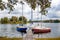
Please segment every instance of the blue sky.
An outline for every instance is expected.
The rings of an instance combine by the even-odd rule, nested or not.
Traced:
[[[52,0],[51,6],[52,7],[48,9],[48,13],[46,15],[48,16],[42,15],[43,18],[41,19],[45,19],[43,20],[48,19],[60,19],[60,0]],[[2,17],[6,17],[17,16],[18,17],[23,15],[21,15],[22,13],[22,5],[18,3],[16,4],[18,5],[14,5],[14,9],[15,7],[14,11],[11,12],[11,14],[8,14],[8,11],[10,10],[6,10],[6,9],[2,11],[0,9],[0,19]],[[24,10],[23,9],[24,13],[23,11],[24,14],[23,14],[27,19],[31,19],[31,9],[28,4],[24,2],[25,3],[23,8]],[[42,14],[38,13],[40,9],[39,10],[39,6],[37,7],[36,8],[33,14],[33,20],[35,20],[39,19],[40,21],[41,17],[41,15]],[[7,2],[7,0],[4,0],[2,1]]]

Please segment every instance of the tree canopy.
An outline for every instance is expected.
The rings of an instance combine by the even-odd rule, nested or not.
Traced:
[[[27,18],[23,16],[20,16],[19,19],[20,22],[21,20],[22,24],[26,24],[27,22]]]
[[[41,11],[39,11],[43,14],[41,15],[45,15],[47,11],[46,8],[49,8],[51,3],[49,0],[26,0],[27,3],[30,4],[30,5],[33,10],[35,10],[36,6],[36,5],[40,6]]]
[[[23,16],[18,17],[14,16],[10,17],[12,18],[5,17],[0,19],[0,23],[3,24],[23,24],[21,23],[25,24],[28,23],[27,20],[27,18]]]
[[[44,16],[47,11],[46,8],[49,8],[51,3],[49,0],[22,0],[28,3],[26,4],[29,4],[34,11],[36,7],[36,5],[40,6],[41,11],[40,11]],[[0,1],[0,8],[1,10],[8,9],[8,7],[10,11],[13,11],[14,7],[13,5],[14,5],[20,1],[18,0],[8,0],[8,2],[6,3],[1,0]]]

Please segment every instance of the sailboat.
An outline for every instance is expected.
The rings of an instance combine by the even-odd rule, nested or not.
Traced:
[[[23,33],[27,33],[26,30],[28,29],[22,26],[17,26],[17,31]]]
[[[27,28],[23,25],[23,16],[22,19],[22,25],[18,26],[17,27],[17,31],[23,33],[28,33],[26,32]],[[22,17],[23,15],[23,4],[24,4],[21,0],[22,8]]]
[[[42,25],[42,21],[40,26],[38,23],[36,27],[36,23],[34,27],[32,27],[32,30],[33,34],[38,34],[43,33],[47,33],[51,32],[51,28],[48,28]],[[31,15],[31,19],[32,17],[34,15]],[[42,14],[41,16],[41,21],[42,19]],[[33,14],[32,11],[31,14]],[[38,15],[37,14],[37,16],[38,16]]]
[[[42,25],[42,22],[40,26],[39,22],[38,24],[35,24],[35,25],[32,29],[33,34],[36,34],[47,33],[51,32],[51,28],[46,27]]]
[[[33,35],[34,34],[44,33],[48,33],[51,32],[51,28],[41,27],[37,27],[39,26],[32,28]]]

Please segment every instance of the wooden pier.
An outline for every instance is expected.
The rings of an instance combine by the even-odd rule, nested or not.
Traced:
[[[34,40],[33,34],[31,30],[28,30],[27,34],[26,35],[23,39],[24,40]]]

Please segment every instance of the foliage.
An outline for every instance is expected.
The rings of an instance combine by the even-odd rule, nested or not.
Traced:
[[[19,1],[17,0],[8,0],[8,2],[6,3],[1,0],[0,1],[0,9],[2,10],[7,9],[11,10],[9,12],[13,11],[14,7],[14,5]]]
[[[11,21],[16,21],[17,23],[18,19],[16,16],[12,16],[10,20]]]
[[[8,21],[9,21],[7,17],[4,17],[4,23],[8,23]]]
[[[32,21],[30,20],[28,21],[29,23],[32,22],[30,23],[34,22],[38,22],[49,23],[60,23],[60,20],[56,19],[55,20],[51,19],[49,20],[34,20]]]
[[[1,18],[1,22],[2,24],[5,23],[3,24],[8,23],[8,21],[9,21],[7,17],[3,17],[5,18]]]
[[[41,14],[45,15],[46,11],[47,12],[46,8],[49,8],[51,3],[49,0],[26,0],[27,3],[30,4],[31,8],[35,10],[36,6],[36,5],[40,6],[41,12],[40,10]]]
[[[26,2],[29,4],[30,4],[31,8],[35,10],[37,4],[38,6],[39,4],[41,11],[41,12],[44,16],[47,11],[46,8],[49,8],[51,3],[49,0],[23,0]],[[0,8],[1,10],[8,9],[8,7],[10,11],[9,14],[12,10],[13,12],[14,6],[15,4],[19,2],[19,0],[8,0],[8,2],[6,3],[1,0],[0,1]]]
[[[23,16],[23,22],[22,20],[22,16],[20,17],[13,16],[10,18],[7,17],[1,18],[0,23],[3,24],[22,24],[22,21],[25,25],[27,23],[27,19]]]
[[[1,22],[2,25],[4,22],[3,18],[2,17],[0,22]]]
[[[21,20],[22,24],[25,23],[23,24],[27,23],[27,20],[24,16],[20,16],[19,19],[20,22]]]

